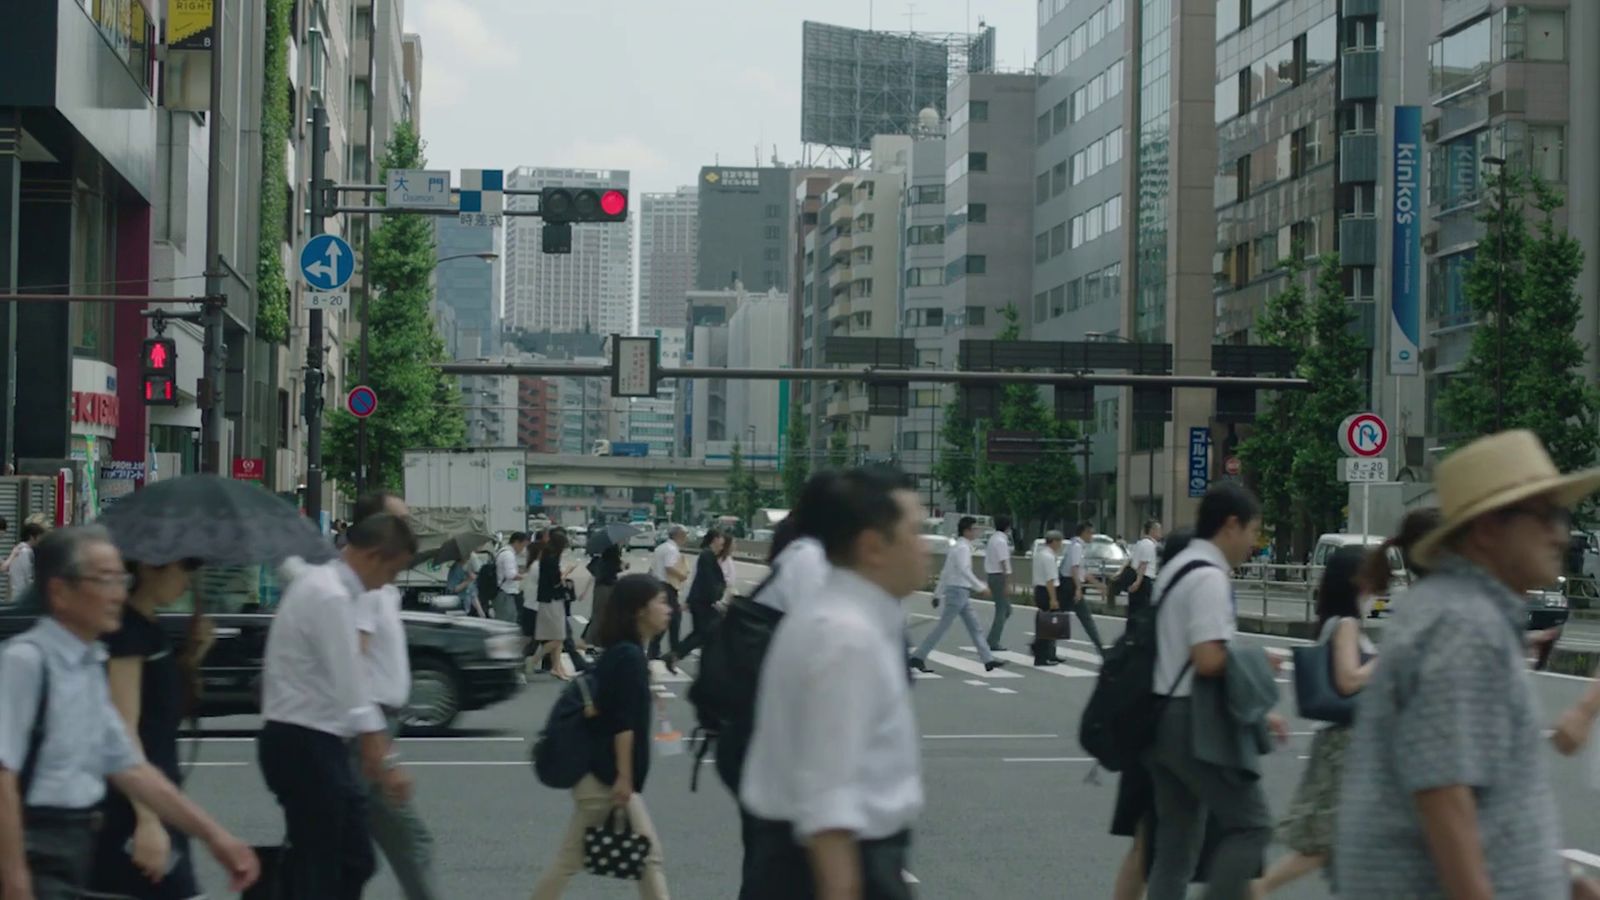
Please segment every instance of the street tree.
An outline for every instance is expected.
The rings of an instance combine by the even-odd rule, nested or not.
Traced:
[[[975,422],[962,413],[959,396],[945,407],[939,438],[943,448],[933,467],[934,478],[941,484],[950,503],[958,507],[966,505],[976,486],[977,460],[975,454]]]
[[[403,476],[403,453],[407,448],[457,446],[465,436],[465,424],[454,377],[441,374],[434,364],[445,361],[445,347],[431,312],[432,276],[436,261],[431,219],[419,214],[388,214],[369,238],[368,290],[372,292],[368,317],[369,349],[367,382],[379,396],[378,409],[367,421],[367,487],[399,490]],[[356,419],[338,406],[325,411],[328,418],[324,462],[326,471],[343,485],[353,485],[357,466]],[[417,169],[425,165],[421,140],[411,122],[400,122],[384,153],[381,181],[390,168]],[[356,374],[354,354],[347,354],[346,382],[351,384]]]
[[[805,416],[791,411],[784,455],[782,476],[783,490],[787,508],[792,509],[797,503],[810,474],[809,430]]]
[[[760,486],[756,476],[744,459],[740,442],[736,438],[731,449],[727,491],[729,512],[737,516],[748,527],[756,514],[768,501],[767,493]]]
[[[1027,384],[1009,384],[1004,389],[998,419],[994,424],[998,429],[1036,433],[1041,439],[1041,456],[1034,463],[1009,463],[984,461],[976,473],[977,490],[984,513],[1008,513],[1019,526],[1033,531],[1042,530],[1044,523],[1066,518],[1075,506],[1081,484],[1081,476],[1075,463],[1073,442],[1078,438],[1077,429],[1070,423],[1062,422],[1046,407],[1036,386]],[[1020,335],[1020,317],[1016,307],[1007,305],[1000,313],[1007,324],[997,336],[996,340],[1016,340]]]
[[[1351,327],[1353,316],[1343,290],[1337,256],[1329,254],[1315,259],[1315,290],[1307,292],[1308,267],[1298,244],[1281,264],[1285,278],[1282,290],[1269,298],[1256,326],[1264,345],[1288,349],[1295,360],[1294,374],[1313,383],[1309,391],[1282,391],[1269,394],[1250,434],[1241,442],[1238,452],[1247,476],[1262,499],[1265,517],[1272,527],[1278,559],[1299,558],[1316,534],[1340,528],[1348,490],[1338,479],[1337,425],[1347,416],[1360,410],[1364,398],[1362,376],[1365,351]]]
[[[1588,383],[1581,372],[1586,349],[1576,336],[1582,317],[1582,304],[1574,286],[1584,264],[1581,246],[1557,223],[1556,214],[1564,201],[1559,193],[1536,177],[1502,169],[1488,184],[1480,217],[1486,230],[1465,273],[1464,293],[1478,324],[1460,371],[1446,382],[1440,409],[1448,429],[1460,444],[1501,429],[1528,428],[1539,434],[1559,467],[1568,472],[1592,466],[1600,455],[1600,389]]]
[[[837,470],[847,468],[850,463],[850,453],[849,438],[847,429],[836,426],[830,435],[828,449],[828,461],[830,467]]]

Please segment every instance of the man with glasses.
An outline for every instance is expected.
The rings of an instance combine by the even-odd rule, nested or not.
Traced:
[[[254,882],[260,869],[253,851],[215,822],[142,757],[111,702],[105,669],[106,653],[98,638],[119,629],[131,577],[105,529],[90,526],[55,530],[41,538],[34,549],[37,580],[25,601],[42,606],[38,624],[0,648],[0,897],[33,900],[63,900],[80,897],[91,867],[100,804],[108,780],[123,794],[155,812],[163,820],[205,844],[230,877],[231,889],[239,892]]]
[[[1600,468],[1563,477],[1534,433],[1516,430],[1479,439],[1440,461],[1435,478],[1442,523],[1417,543],[1411,555],[1431,573],[1411,587],[1385,630],[1381,662],[1363,693],[1346,762],[1334,857],[1341,897],[1423,896],[1529,898],[1593,896],[1593,883],[1572,884],[1561,856],[1560,822],[1549,777],[1542,733],[1545,721],[1524,661],[1525,592],[1555,582],[1569,538],[1569,510],[1600,488]],[[1574,754],[1582,743],[1558,731],[1556,748]],[[1588,698],[1587,725],[1579,730],[1586,735],[1600,706],[1600,698]]]

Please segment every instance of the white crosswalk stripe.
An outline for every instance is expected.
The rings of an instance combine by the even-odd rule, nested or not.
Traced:
[[[926,661],[956,669],[967,674],[989,679],[1021,678],[1020,674],[1003,669],[997,669],[993,671],[987,671],[982,663],[939,651],[932,651]]]
[[[1097,676],[1097,671],[1067,665],[1061,665],[1050,667],[1038,667],[1033,665],[1033,660],[1031,656],[1013,651],[999,651],[994,654],[997,658],[1004,659],[1028,671],[1043,673],[1059,677],[1076,678]]]

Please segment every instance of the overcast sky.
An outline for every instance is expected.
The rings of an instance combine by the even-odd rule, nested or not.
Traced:
[[[799,159],[801,22],[808,19],[850,27],[873,26],[881,30],[907,30],[911,11],[917,31],[974,31],[980,18],[997,28],[999,66],[1011,70],[1031,66],[1035,53],[1035,0],[807,0],[405,0],[405,31],[421,34],[423,49],[422,131],[431,167],[509,169],[519,165],[629,169],[634,192],[669,190],[694,183],[702,164],[744,164],[769,163],[775,148],[785,163]]]

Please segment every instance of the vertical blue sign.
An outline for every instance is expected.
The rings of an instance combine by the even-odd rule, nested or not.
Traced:
[[[1424,263],[1420,244],[1421,109],[1417,106],[1396,106],[1394,110],[1394,146],[1391,276],[1391,307],[1389,373],[1395,375],[1416,375],[1419,371],[1420,303],[1421,270]]]
[[[1202,426],[1190,428],[1189,449],[1188,495],[1192,498],[1203,497],[1207,491],[1209,480],[1209,471],[1208,462],[1210,439],[1210,429]]]

